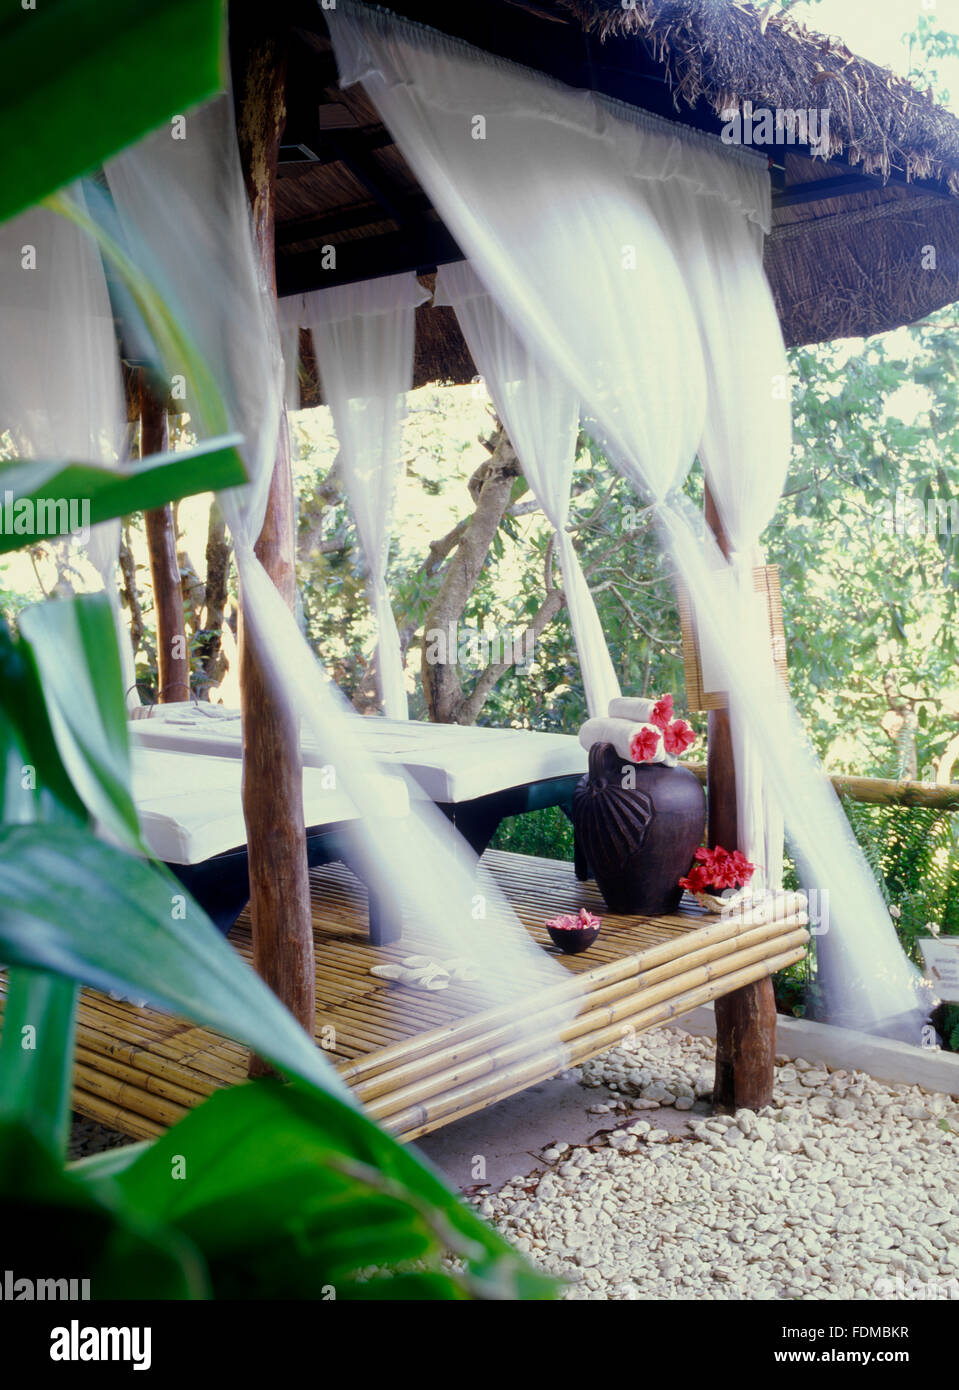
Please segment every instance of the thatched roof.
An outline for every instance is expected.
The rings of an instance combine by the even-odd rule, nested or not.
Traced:
[[[604,39],[617,35],[639,39],[649,45],[666,74],[677,109],[705,99],[718,115],[749,100],[756,107],[792,109],[828,106],[830,113],[830,155],[843,155],[847,163],[887,179],[894,169],[912,178],[941,181],[959,196],[959,121],[905,79],[851,53],[841,40],[811,31],[785,14],[727,0],[638,0],[633,8],[625,8],[620,0],[557,0],[558,7],[573,14],[586,30]]]
[[[789,18],[728,0],[637,0],[634,9],[612,0],[392,0],[392,9],[507,58],[603,91],[683,124],[718,133],[731,108],[829,109],[828,160],[807,147],[788,143],[770,148],[774,227],[766,245],[766,267],[789,345],[874,333],[912,321],[959,298],[959,121],[901,78],[851,54],[839,41],[809,32]],[[277,191],[277,273],[281,294],[336,282],[320,265],[320,248],[335,244],[340,281],[413,269],[421,274],[461,255],[360,86],[341,91],[321,10],[314,4],[298,33],[288,79],[289,120]],[[426,307],[417,313],[416,382],[471,379],[475,372],[451,311]],[[318,398],[308,382],[306,400]]]
[[[959,120],[903,78],[850,52],[840,39],[813,32],[790,17],[727,0],[637,0],[635,8],[624,8],[619,0],[558,0],[558,5],[603,40],[618,36],[646,44],[663,69],[677,111],[706,103],[717,116],[745,105],[792,110],[813,107],[829,109],[829,155],[838,165],[796,156],[785,160],[788,184],[846,175],[852,170],[882,180],[876,191],[843,199],[778,206],[766,252],[767,270],[789,345],[868,334],[912,322],[959,296]],[[936,248],[935,268],[923,248]]]

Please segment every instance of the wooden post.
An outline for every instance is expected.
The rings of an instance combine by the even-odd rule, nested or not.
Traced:
[[[172,506],[168,504],[145,512],[144,517],[156,616],[157,632],[158,699],[160,703],[190,700],[190,671],[174,520]],[[144,368],[139,369],[139,393],[141,432],[141,457],[166,452],[168,448],[168,420],[165,404],[151,386]]]
[[[240,616],[240,675],[243,722],[243,799],[248,838],[254,966],[312,1037],[315,1017],[315,967],[302,792],[302,775],[298,724],[282,700],[274,698],[255,641]],[[258,249],[267,278],[275,292],[274,219],[276,168],[285,119],[285,75],[289,23],[285,5],[265,6],[246,0],[230,5],[230,30],[239,151],[252,209]],[[264,523],[254,550],[291,610],[295,601],[295,512],[288,434],[282,430]],[[254,1055],[250,1063],[250,1076],[269,1075],[269,1066]]]
[[[776,1030],[776,1011],[773,985],[770,976],[716,999],[717,1050],[713,1103],[716,1110],[732,1113],[739,1108],[758,1110],[772,1102]],[[729,710],[719,709],[708,712],[707,795],[708,816],[707,837],[710,846],[722,845],[726,850],[738,847],[737,798]],[[713,498],[707,485],[705,493],[705,519],[727,559],[730,548]]]

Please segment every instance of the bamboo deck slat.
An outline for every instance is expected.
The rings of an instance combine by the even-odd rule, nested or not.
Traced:
[[[343,866],[332,865],[311,872],[317,968],[315,1035],[328,1044],[328,1055],[372,1115],[399,1137],[413,1139],[609,1049],[638,1030],[673,1017],[802,958],[807,938],[804,915],[773,922],[717,920],[692,906],[663,918],[627,918],[607,913],[594,883],[579,884],[568,863],[488,851],[483,861],[535,941],[553,950],[544,925],[546,918],[584,906],[604,917],[603,932],[591,948],[577,957],[554,955],[569,971],[569,980],[558,984],[545,962],[542,991],[490,1009],[476,985],[459,984],[439,993],[420,992],[370,975],[370,966],[423,950],[409,927],[402,942],[375,949],[368,943],[366,893]],[[73,1106],[80,1113],[138,1139],[155,1137],[220,1087],[245,1081],[248,1051],[239,1043],[182,1020],[84,989],[79,1004]],[[249,918],[244,913],[229,939],[246,961],[252,958]],[[7,979],[0,973],[0,1018]],[[484,921],[477,929],[496,930]]]

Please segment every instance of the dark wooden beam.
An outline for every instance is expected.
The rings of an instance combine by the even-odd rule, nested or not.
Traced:
[[[243,801],[248,839],[254,966],[312,1037],[315,1018],[315,968],[303,804],[299,728],[284,699],[274,692],[254,635],[241,616],[240,675],[243,722]],[[260,256],[270,284],[274,273],[275,184],[278,153],[285,122],[284,88],[289,16],[284,4],[263,7],[254,0],[234,0],[229,10],[238,140]],[[295,601],[295,512],[288,434],[283,430],[273,473],[265,520],[254,549],[291,611]],[[268,1065],[252,1056],[249,1070],[252,1076],[269,1074]]]
[[[276,231],[276,244],[279,250],[307,240],[315,240],[364,227],[385,220],[381,208],[376,204],[367,203],[324,215],[300,219],[278,225]],[[418,193],[409,200],[421,215],[431,211],[431,204],[424,194]]]
[[[758,1110],[771,1103],[774,1079],[776,1011],[773,983],[769,976],[716,999],[715,1007],[717,1031],[715,1077],[713,1103],[716,1110],[731,1113],[740,1108]],[[708,839],[710,847],[743,848],[738,843],[736,782],[728,708],[709,711],[708,723],[707,778]],[[706,521],[727,559],[731,549],[708,485],[705,494]]]
[[[277,260],[276,277],[278,294],[283,296],[410,271],[422,274],[434,270],[440,265],[465,259],[464,254],[442,223],[433,223],[429,233],[414,243],[403,232],[336,243],[336,266],[330,270],[324,266],[324,250],[282,254]]]
[[[144,519],[152,582],[157,631],[158,702],[163,703],[190,701],[189,651],[186,637],[181,579],[176,546],[176,534],[172,505],[167,505],[144,512]],[[139,371],[139,391],[141,438],[141,457],[167,452],[169,439],[166,403],[153,388],[143,367]]]
[[[882,187],[882,180],[876,177],[863,174],[852,174],[831,178],[788,185],[780,192],[773,195],[773,208],[791,206],[816,201],[825,201],[852,196]]]

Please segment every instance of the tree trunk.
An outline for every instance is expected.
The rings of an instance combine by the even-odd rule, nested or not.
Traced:
[[[152,581],[157,630],[158,699],[161,704],[190,700],[190,667],[172,506],[167,504],[145,512],[144,518]],[[154,392],[143,368],[140,368],[141,457],[167,452],[168,447],[168,429],[166,405]]]
[[[464,713],[466,698],[459,676],[456,662],[458,638],[454,640],[452,651],[446,650],[447,661],[430,660],[429,632],[458,633],[463,613],[475,587],[500,523],[510,502],[513,485],[520,472],[516,455],[504,430],[500,426],[493,439],[490,459],[476,471],[471,482],[476,508],[459,538],[436,596],[425,618],[422,666],[423,687],[431,721],[470,723],[477,715]]]
[[[130,637],[134,660],[144,638],[144,620],[136,580],[136,565],[131,546],[129,526],[125,524],[122,531],[119,555],[120,566],[123,582],[121,589],[121,600],[126,603],[130,611]]]
[[[219,504],[215,501],[211,504],[206,549],[206,578],[205,593],[203,669],[211,686],[218,684],[224,675],[226,662],[222,652],[222,631],[228,594],[231,547],[226,535],[225,521]]]
[[[284,701],[273,694],[252,633],[242,624],[240,666],[243,718],[243,802],[248,835],[254,966],[312,1037],[315,1017],[315,966],[304,826],[299,730]],[[246,0],[230,5],[231,38],[238,139],[260,256],[270,284],[275,288],[274,205],[277,157],[285,120],[285,70],[290,18],[285,6],[264,7]],[[291,610],[295,599],[293,489],[288,434],[282,430],[264,524],[254,549]],[[269,1074],[270,1067],[255,1055],[250,1062],[251,1076]]]
[[[772,1102],[776,1031],[776,1009],[772,980],[769,976],[716,999],[717,1050],[713,1103],[716,1110],[731,1113],[740,1108],[758,1110]],[[709,711],[707,776],[708,838],[710,847],[739,848],[738,838],[736,786],[728,708]],[[706,520],[726,558],[730,549],[713,498],[707,485],[705,499]]]

